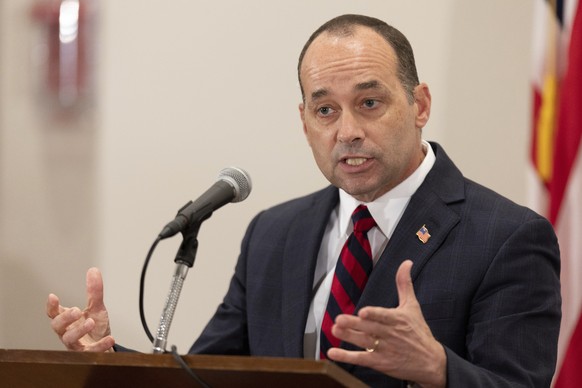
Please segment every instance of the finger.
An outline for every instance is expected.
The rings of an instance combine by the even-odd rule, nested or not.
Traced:
[[[80,351],[85,350],[81,342],[81,338],[88,334],[95,326],[95,322],[90,318],[83,321],[79,321],[69,326],[62,336],[61,340],[66,347],[71,350]]]
[[[411,270],[413,263],[411,260],[405,260],[400,266],[397,272],[396,277],[396,284],[398,293],[399,301],[399,306],[404,306],[409,302],[416,301],[416,297],[414,291],[414,289],[411,277]]]
[[[376,310],[382,309],[375,307],[367,307],[367,309],[371,310],[366,317],[356,316],[345,314],[341,314],[337,316],[334,326],[331,328],[337,327],[338,330],[352,330],[367,333],[371,335],[378,335],[381,330],[383,329],[386,319],[381,316],[381,312],[376,313],[372,310],[378,309]]]
[[[87,301],[87,310],[95,310],[97,311],[105,309],[103,298],[103,282],[101,273],[99,269],[92,267],[87,272],[86,279]]]
[[[327,357],[331,360],[338,362],[364,366],[373,368],[377,363],[374,359],[376,355],[372,353],[364,351],[351,351],[340,348],[330,348],[327,353]]]
[[[53,318],[51,322],[51,326],[55,332],[59,337],[62,337],[68,329],[70,327],[76,322],[84,316],[78,307],[74,307],[69,309],[65,309],[64,311]]]
[[[56,317],[56,316],[64,311],[64,309],[60,304],[59,298],[55,295],[51,293],[48,297],[46,305],[46,312],[48,317],[52,319]]]
[[[85,351],[96,352],[105,352],[110,350],[113,351],[113,346],[115,345],[115,341],[113,337],[111,336],[107,336],[93,344],[89,345],[85,348]]]
[[[339,339],[357,346],[363,349],[372,347],[377,336],[375,329],[382,329],[379,325],[375,323],[365,322],[357,317],[349,316],[342,316],[344,317],[337,316],[336,323],[332,328],[332,334]]]
[[[401,314],[398,309],[373,306],[367,306],[359,310],[357,316],[362,319],[361,325],[373,325],[367,328],[363,326],[361,326],[361,330],[370,331],[377,331],[386,325],[391,326],[397,324],[401,319]]]

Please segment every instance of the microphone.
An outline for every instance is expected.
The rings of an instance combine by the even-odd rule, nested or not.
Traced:
[[[159,234],[160,240],[173,236],[187,227],[192,223],[197,221],[201,222],[207,218],[216,210],[230,202],[240,202],[247,198],[251,191],[252,187],[251,179],[247,172],[242,169],[234,167],[229,167],[220,171],[216,182],[194,202],[190,201],[179,210],[177,215],[174,220],[168,223]]]

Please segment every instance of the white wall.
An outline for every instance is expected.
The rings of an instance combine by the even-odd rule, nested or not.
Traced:
[[[65,304],[84,304],[84,270],[93,265],[103,270],[113,332],[120,343],[144,351],[151,350],[139,321],[137,302],[140,271],[147,249],[161,228],[185,202],[196,197],[215,181],[219,169],[231,165],[243,167],[253,176],[253,192],[245,202],[227,205],[205,222],[199,236],[200,246],[194,268],[189,273],[168,340],[185,353],[221,300],[233,270],[241,238],[251,217],[263,208],[319,188],[325,184],[304,141],[297,108],[300,98],[296,76],[296,58],[310,33],[329,18],[346,12],[374,15],[400,28],[409,38],[415,50],[420,78],[430,84],[434,101],[433,114],[424,137],[441,142],[467,176],[485,184],[519,202],[525,202],[525,172],[530,102],[528,84],[532,6],[529,1],[404,0],[271,2],[258,0],[221,2],[141,0],[99,1],[97,64],[98,85],[96,110],[69,129],[61,122],[49,121],[34,99],[34,72],[29,53],[38,31],[26,14],[31,0],[0,0],[0,343],[0,347],[60,349],[43,312],[47,292],[58,293]],[[161,243],[152,260],[147,281],[146,308],[151,331],[155,331],[172,274],[174,254],[180,242],[178,237]]]

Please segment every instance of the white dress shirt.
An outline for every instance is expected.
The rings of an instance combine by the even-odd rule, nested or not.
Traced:
[[[368,237],[372,250],[374,265],[378,260],[409,202],[411,197],[422,183],[435,162],[435,155],[429,144],[423,140],[423,148],[425,152],[425,157],[419,167],[405,180],[388,192],[370,203],[364,203],[354,198],[341,189],[339,191],[340,200],[338,206],[332,212],[324,234],[317,260],[315,272],[313,289],[315,294],[311,304],[305,329],[304,346],[304,358],[319,359],[319,349],[321,325],[325,312],[337,261],[341,250],[345,242],[353,230],[351,216],[356,207],[361,204],[365,204],[378,225],[368,232]]]

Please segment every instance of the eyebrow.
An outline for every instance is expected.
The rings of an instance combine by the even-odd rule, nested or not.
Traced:
[[[355,85],[354,89],[358,91],[373,89],[381,89],[380,83],[376,80],[371,80],[365,82],[359,83]],[[312,101],[315,101],[320,98],[327,96],[329,93],[328,89],[322,88],[315,91],[311,94]]]
[[[359,83],[357,84],[356,85],[354,89],[359,90],[378,89],[380,88],[380,85],[378,81],[376,80],[371,80],[371,81]]]
[[[328,90],[323,88],[315,91],[311,94],[311,97],[314,101],[320,98],[328,95]]]

